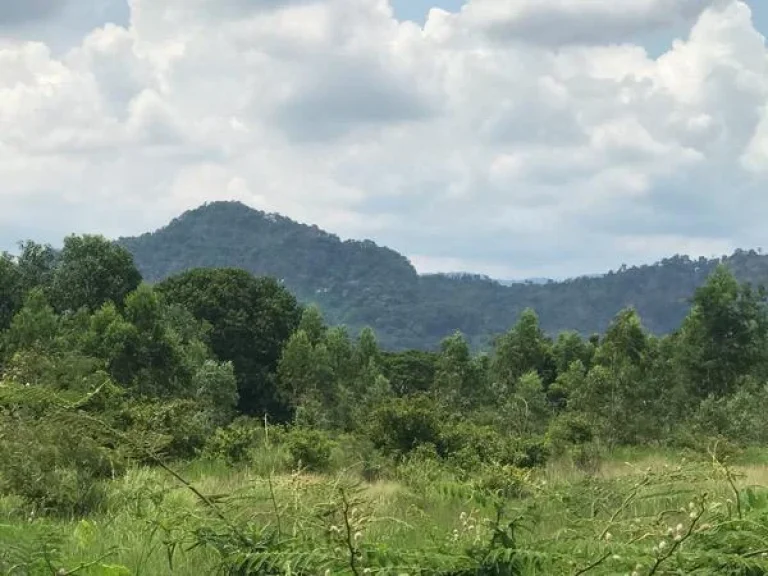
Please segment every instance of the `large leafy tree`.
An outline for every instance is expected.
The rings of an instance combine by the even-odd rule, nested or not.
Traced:
[[[89,235],[77,236],[73,235],[66,238],[52,278],[51,297],[54,307],[60,311],[74,311],[84,308],[94,311],[109,301],[121,306],[126,296],[137,288],[142,280],[129,251],[100,236]]]
[[[278,395],[276,385],[276,371],[284,345],[299,325],[302,312],[294,296],[273,278],[257,278],[242,269],[223,268],[219,269],[194,269],[169,278],[156,286],[167,302],[185,307],[199,320],[207,322],[211,328],[209,337],[212,350],[220,360],[233,362],[238,382],[239,409],[246,414],[260,415],[266,412],[279,419],[290,417],[288,408]]]
[[[726,267],[721,265],[715,269],[705,284],[696,291],[692,308],[681,329],[679,351],[682,370],[691,391],[698,397],[705,397],[710,394],[721,396],[733,391],[740,378],[750,375],[765,377],[768,360],[768,316],[762,291],[753,290],[749,285],[740,285],[733,275]]]

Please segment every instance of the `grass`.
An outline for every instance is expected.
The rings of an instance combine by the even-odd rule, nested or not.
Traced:
[[[705,513],[713,516],[728,507],[733,520],[736,496],[726,478],[714,475],[711,464],[703,460],[680,467],[680,456],[664,451],[624,450],[613,453],[594,475],[587,475],[563,460],[531,474],[526,483],[524,497],[508,499],[509,515],[524,514],[524,529],[516,533],[521,557],[535,550],[546,556],[548,569],[525,568],[524,574],[575,574],[599,561],[588,573],[613,574],[630,573],[636,560],[650,571],[654,558],[654,549],[672,526],[690,524],[691,507],[701,493],[721,507]],[[104,512],[84,520],[37,519],[21,512],[20,502],[11,498],[0,499],[0,551],[4,541],[20,547],[21,540],[58,542],[54,567],[65,566],[73,573],[85,575],[184,575],[215,574],[223,558],[211,547],[190,548],[197,529],[218,524],[193,493],[160,469],[134,468],[124,477],[109,482]],[[494,499],[478,498],[473,482],[461,482],[447,472],[425,463],[390,479],[362,484],[356,494],[361,540],[402,554],[459,550],[486,543],[491,535],[486,522],[494,517]],[[336,488],[340,476],[292,473],[272,477],[260,466],[229,467],[219,462],[196,461],[179,469],[182,475],[213,500],[236,525],[259,527],[280,524],[281,532],[310,546],[323,547],[331,522],[342,527]],[[739,492],[751,486],[768,486],[768,464],[761,457],[750,463],[742,458],[734,471]],[[51,574],[44,562],[36,569],[10,573]],[[331,510],[325,520],[319,517],[320,510]],[[329,553],[339,553],[329,543]]]

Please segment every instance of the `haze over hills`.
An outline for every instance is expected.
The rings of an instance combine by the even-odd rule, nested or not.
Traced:
[[[741,280],[759,283],[768,282],[768,257],[753,251],[738,251],[729,257],[710,259],[675,256],[652,265],[627,267],[599,276],[587,276],[560,282],[503,283],[478,274],[419,274],[404,255],[370,241],[346,241],[315,226],[301,224],[280,215],[264,213],[237,202],[213,202],[187,212],[155,232],[117,241],[131,251],[145,279],[152,282],[193,267],[241,267],[257,275],[270,275],[281,279],[302,301],[318,303],[330,323],[348,325],[353,332],[368,324],[375,329],[383,346],[394,349],[436,347],[442,338],[460,329],[476,347],[487,344],[491,336],[508,330],[526,307],[535,309],[545,330],[553,334],[563,330],[575,330],[586,335],[604,330],[618,311],[627,306],[635,306],[649,331],[662,334],[677,328],[688,310],[689,298],[719,262],[724,261]]]

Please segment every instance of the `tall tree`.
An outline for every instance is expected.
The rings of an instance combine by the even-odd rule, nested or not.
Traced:
[[[495,388],[501,393],[513,391],[520,377],[531,371],[537,372],[546,387],[553,382],[556,376],[556,367],[551,344],[540,327],[538,317],[532,309],[526,309],[521,315],[515,326],[507,333],[503,335],[496,340],[491,366],[491,373]]]
[[[58,311],[76,311],[83,307],[93,311],[99,309],[105,302],[113,302],[120,308],[126,296],[137,288],[141,282],[141,276],[134,264],[132,255],[125,249],[100,236],[89,235],[77,236],[73,235],[66,238],[52,279],[52,302]]]
[[[211,326],[210,345],[219,360],[233,362],[238,382],[239,408],[242,412],[253,415],[262,415],[267,411],[273,418],[284,420],[290,417],[290,411],[286,403],[278,397],[276,383],[276,370],[285,344],[300,322],[301,310],[294,296],[272,278],[257,278],[242,269],[194,269],[165,280],[156,287],[169,303],[181,305],[191,312],[198,320],[203,320]]]
[[[701,398],[711,394],[722,396],[732,391],[740,378],[751,374],[765,378],[768,361],[768,319],[763,292],[752,289],[749,285],[740,285],[730,271],[721,264],[714,271],[705,284],[697,290],[694,296],[692,309],[683,324],[680,336],[680,362],[691,392]]]

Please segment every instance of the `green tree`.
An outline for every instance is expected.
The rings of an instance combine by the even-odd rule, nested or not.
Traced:
[[[404,396],[421,392],[427,392],[432,388],[435,378],[439,355],[433,352],[416,350],[409,350],[401,352],[385,352],[382,356],[382,372],[390,382],[394,393],[400,396]]]
[[[653,386],[659,382],[648,378],[651,366],[650,355],[653,343],[643,327],[639,317],[634,309],[626,309],[618,313],[603,338],[595,354],[593,366],[588,373],[584,385],[571,395],[570,408],[591,415],[595,420],[603,422],[603,432],[607,441],[617,443],[633,443],[650,439],[657,434],[658,402],[662,392]]]
[[[287,420],[290,416],[289,408],[277,394],[276,371],[285,344],[300,322],[301,310],[295,298],[275,280],[270,278],[256,278],[242,269],[194,269],[170,278],[155,286],[168,303],[183,306],[198,319],[210,325],[209,345],[219,360],[233,362],[238,382],[239,410],[249,415],[261,415],[268,412],[275,420]]]
[[[327,332],[322,313],[317,305],[312,305],[305,308],[302,313],[298,329],[304,331],[313,347],[318,344],[324,339]]]
[[[26,296],[23,306],[13,318],[10,326],[5,335],[5,344],[6,352],[9,356],[18,351],[35,349],[45,351],[52,351],[59,329],[59,319],[45,297],[42,289],[35,288]]]
[[[694,295],[692,308],[681,329],[679,350],[681,366],[690,390],[696,397],[703,398],[709,395],[722,396],[732,392],[739,378],[752,374],[765,378],[768,356],[768,320],[762,292],[753,290],[749,285],[740,285],[730,271],[725,266],[721,265],[716,268],[707,281]]]
[[[0,256],[0,331],[7,329],[10,324],[13,317],[22,305],[23,293],[22,288],[21,275],[18,266],[9,254],[3,252]]]
[[[125,249],[99,236],[88,235],[80,236],[73,235],[66,238],[53,275],[51,291],[52,303],[58,311],[75,311],[83,307],[93,311],[98,309],[107,302],[113,302],[120,308],[126,296],[137,288],[141,282],[141,276],[134,264],[132,255]]]
[[[443,340],[440,353],[437,360],[432,390],[436,400],[457,408],[468,408],[476,405],[483,399],[485,391],[481,389],[482,380],[472,356],[468,343],[461,333],[457,333]]]
[[[579,333],[572,331],[567,331],[559,334],[553,346],[553,353],[557,374],[565,373],[573,361],[579,360],[588,369],[591,365],[592,359],[594,355],[595,349],[591,342],[584,340]]]
[[[495,343],[493,357],[491,363],[491,377],[499,394],[512,393],[521,376],[533,370],[537,372],[546,386],[553,382],[556,376],[556,367],[551,344],[540,327],[538,317],[533,310],[527,309],[521,315],[516,325],[506,334],[498,338]]]
[[[19,243],[18,269],[21,276],[22,291],[27,292],[34,288],[41,288],[49,297],[58,260],[57,252],[49,245],[44,245],[28,240]]]
[[[238,402],[237,382],[232,363],[228,362],[221,363],[209,359],[204,362],[194,374],[193,383],[196,398],[200,400],[211,409],[214,425],[221,427],[229,424],[235,415]]]

